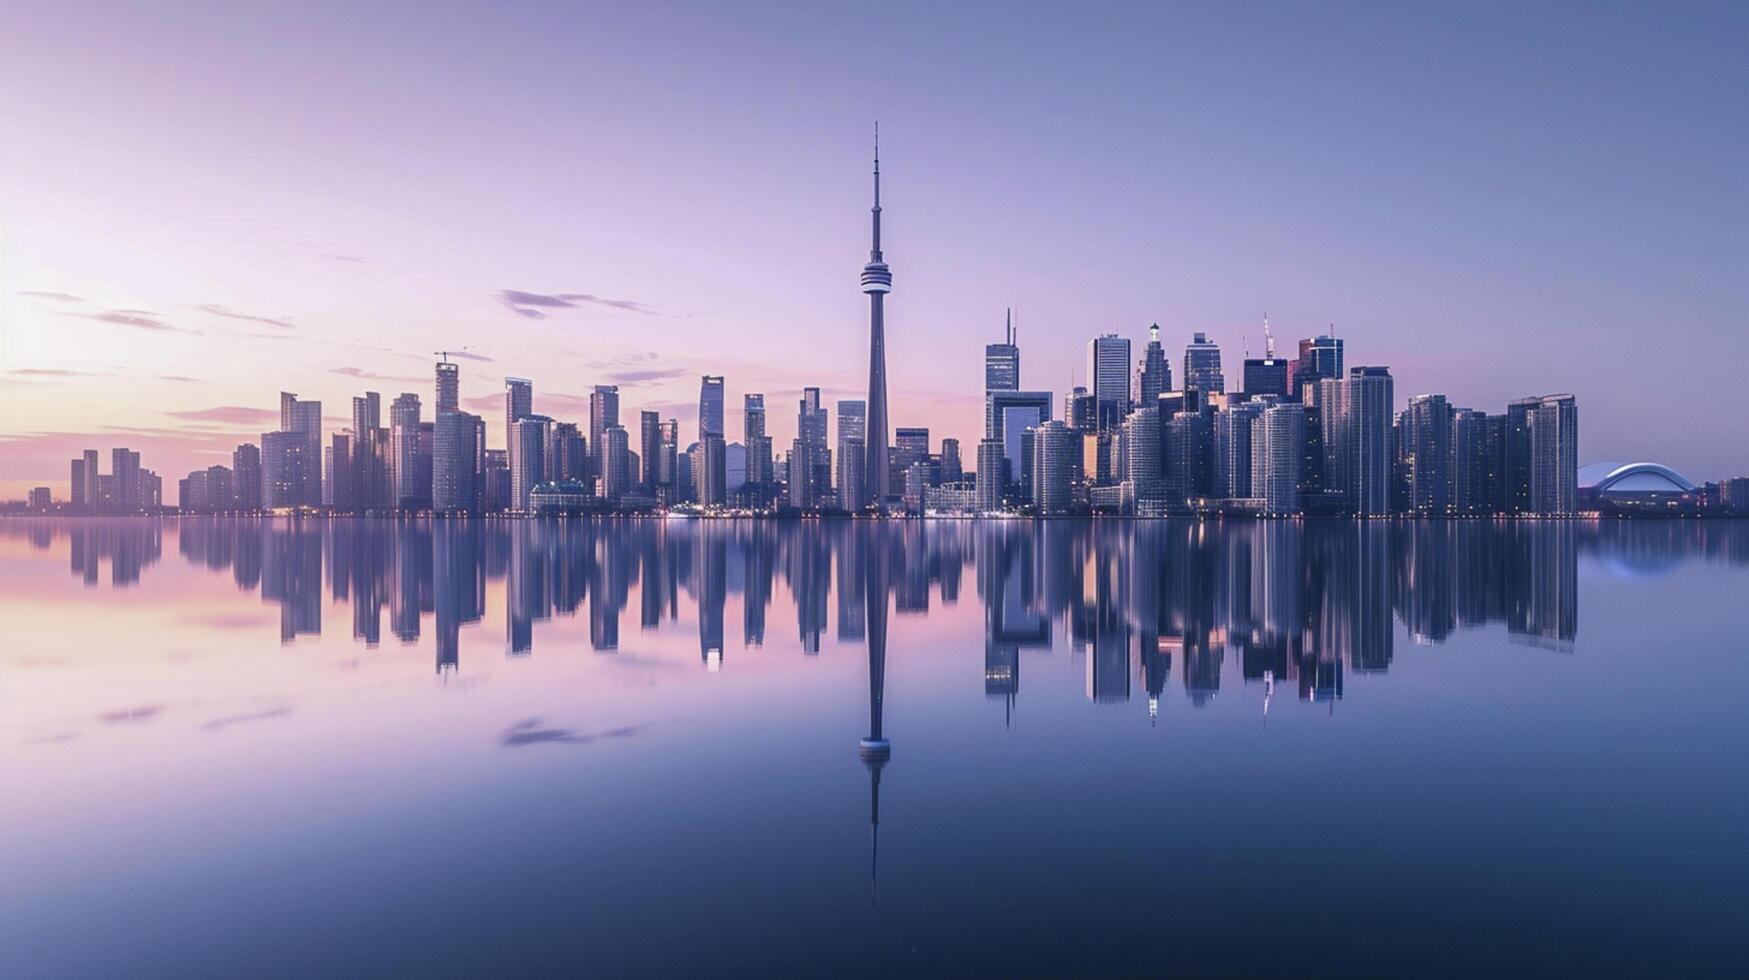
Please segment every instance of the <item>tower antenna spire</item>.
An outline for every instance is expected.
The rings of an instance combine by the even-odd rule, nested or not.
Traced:
[[[1275,358],[1275,345],[1269,322],[1269,317],[1267,311],[1264,311],[1263,319],[1266,344],[1266,357],[1272,360]]]

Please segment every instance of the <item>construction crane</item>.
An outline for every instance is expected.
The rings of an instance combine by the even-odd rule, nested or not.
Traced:
[[[456,351],[445,350],[433,352],[436,355],[441,357],[444,363],[448,363],[449,359],[451,355],[459,355],[471,350],[471,346],[465,346]]]

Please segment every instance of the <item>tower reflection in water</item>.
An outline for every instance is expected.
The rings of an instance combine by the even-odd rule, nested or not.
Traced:
[[[212,519],[0,521],[0,532],[39,549],[66,548],[69,570],[89,587],[129,588],[151,574],[169,537],[186,562],[222,573],[278,608],[282,643],[324,631],[324,609],[349,608],[352,636],[369,647],[382,643],[384,619],[395,640],[409,643],[434,628],[437,670],[459,670],[461,630],[485,627],[488,587],[504,591],[505,650],[515,657],[533,654],[536,623],[586,613],[588,644],[603,654],[620,648],[622,615],[635,602],[640,630],[672,629],[694,616],[703,667],[733,669],[724,613],[732,597],[740,606],[740,648],[819,655],[824,637],[870,646],[870,689],[878,695],[889,603],[900,616],[927,616],[932,600],[953,607],[969,566],[984,624],[984,693],[1014,711],[1021,691],[1022,654],[1063,644],[1084,670],[1086,696],[1095,703],[1122,703],[1144,695],[1153,713],[1175,679],[1192,706],[1217,698],[1225,679],[1288,686],[1310,701],[1341,699],[1345,674],[1388,672],[1398,632],[1417,644],[1440,644],[1459,630],[1496,623],[1524,644],[1568,651],[1577,632],[1577,559],[1588,553],[1613,570],[1645,575],[1689,556],[1749,563],[1749,526],[1741,522],[1638,521],[1252,522],[1139,521],[955,522],[504,521]],[[784,613],[786,596],[794,632],[769,620]],[[878,703],[870,739],[879,741]]]

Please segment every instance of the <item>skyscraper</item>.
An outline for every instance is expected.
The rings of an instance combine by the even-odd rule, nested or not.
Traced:
[[[598,495],[610,501],[618,501],[629,492],[633,484],[628,432],[617,423],[604,429],[602,433],[600,487]]]
[[[1243,390],[1247,396],[1276,395],[1285,398],[1289,392],[1289,362],[1283,358],[1277,358],[1271,354],[1263,358],[1246,358],[1243,363]]]
[[[1459,514],[1485,514],[1491,511],[1489,434],[1490,430],[1488,417],[1485,413],[1471,409],[1459,408],[1453,410],[1451,428],[1452,489],[1452,510]]]
[[[701,380],[701,384],[698,417],[699,433],[701,440],[708,435],[722,437],[726,435],[724,416],[724,378],[720,376],[704,375]]]
[[[774,461],[771,439],[767,431],[766,410],[763,393],[749,393],[744,396],[744,443],[746,458],[746,485],[748,501],[752,506],[764,506],[769,503],[771,488],[775,482]],[[820,443],[824,444],[823,423]],[[817,404],[818,389],[806,389],[814,391]]]
[[[928,427],[900,427],[894,430],[894,444],[889,457],[890,462],[894,469],[891,479],[893,485],[902,487],[904,483],[904,475],[914,463],[925,460],[929,455],[930,437]]]
[[[596,385],[590,395],[590,422],[589,451],[592,462],[592,471],[599,481],[607,471],[608,463],[604,455],[606,451],[603,436],[608,428],[619,425],[619,394],[617,385]],[[606,489],[598,484],[597,496],[608,496]]]
[[[960,439],[946,437],[941,440],[940,459],[940,478],[943,483],[959,483],[963,478],[963,468]]]
[[[986,393],[986,438],[993,439],[1003,446],[1008,466],[1005,476],[1005,486],[1012,487],[1021,481],[1023,470],[1028,469],[1031,462],[1023,447],[1025,433],[1052,417],[1052,393],[1047,391],[1000,391]]]
[[[1129,412],[1129,375],[1131,356],[1130,340],[1111,334],[1106,334],[1089,341],[1087,353],[1087,377],[1096,401],[1112,407],[1111,419],[1120,420]]]
[[[1076,444],[1075,433],[1059,420],[1050,420],[1037,426],[1034,431],[1033,452],[1032,502],[1040,515],[1055,515],[1067,513],[1070,505],[1071,478]]]
[[[645,487],[653,491],[664,483],[661,477],[662,459],[662,448],[660,416],[657,412],[645,410],[640,412],[640,451],[643,470],[642,475],[642,482]]]
[[[1306,390],[1308,386],[1316,387],[1322,379],[1343,379],[1344,363],[1344,349],[1342,340],[1330,335],[1321,335],[1315,338],[1303,339],[1299,341],[1297,358],[1292,365],[1290,381],[1293,395],[1303,402],[1312,400]]]
[[[1389,515],[1391,505],[1391,478],[1394,460],[1392,448],[1393,418],[1393,381],[1387,368],[1357,366],[1350,369],[1345,388],[1341,413],[1342,449],[1347,458],[1348,471],[1346,475],[1349,504],[1355,514],[1361,516]]]
[[[481,482],[476,471],[478,452],[477,440],[481,419],[477,416],[455,410],[439,411],[436,422],[433,461],[432,510],[446,514],[470,514],[479,512]]]
[[[1253,433],[1255,420],[1273,401],[1247,401],[1231,405],[1214,415],[1212,490],[1214,496],[1228,498],[1250,498],[1257,495],[1252,485]]]
[[[289,475],[292,482],[292,500],[285,505],[320,505],[320,460],[322,456],[321,436],[322,426],[320,401],[300,400],[294,393],[280,392],[280,431],[300,433],[305,444],[294,458],[295,472]]]
[[[435,388],[436,404],[435,411],[440,417],[443,412],[459,411],[459,365],[446,359],[435,363]]]
[[[883,258],[880,236],[881,222],[880,183],[877,124],[874,160],[874,201],[872,209],[872,239],[870,259],[862,271],[861,282],[863,291],[870,298],[870,361],[865,442],[866,461],[864,468],[868,500],[878,507],[884,507],[891,490],[890,454],[888,439],[888,414],[884,338],[884,297],[892,288],[892,275]]]
[[[1143,406],[1128,416],[1123,423],[1123,438],[1126,455],[1126,496],[1131,500],[1136,511],[1141,512],[1157,508],[1163,498],[1163,436],[1160,418],[1160,409],[1154,406]]]
[[[1159,325],[1155,323],[1150,325],[1148,340],[1138,374],[1136,396],[1138,405],[1153,405],[1160,394],[1171,390],[1171,371],[1159,335]]]
[[[853,511],[859,510],[867,503],[866,458],[866,401],[853,399],[837,401],[836,406],[838,420],[836,454],[837,471],[835,475],[842,509]],[[853,465],[852,456],[856,457]]]
[[[505,377],[505,388],[506,450],[510,449],[514,442],[517,422],[533,414],[532,405],[532,382],[521,378]]]
[[[549,417],[526,414],[512,423],[508,462],[510,471],[511,493],[510,509],[525,513],[529,511],[531,493],[534,486],[543,481],[545,465],[544,456],[548,429],[553,422]]]
[[[1402,455],[1407,465],[1409,481],[1409,507],[1415,514],[1441,516],[1451,512],[1453,493],[1453,415],[1447,399],[1441,394],[1416,395],[1409,399],[1405,414],[1402,435]]]
[[[1000,343],[988,344],[985,348],[985,391],[1002,390],[1017,390],[1020,385],[1020,354],[1012,321],[1012,309],[1007,314],[1005,329],[1005,340]]]
[[[1562,516],[1574,514],[1577,509],[1576,473],[1577,467],[1577,418],[1576,399],[1570,394],[1539,396],[1528,412],[1529,488],[1528,512],[1545,516]]]
[[[1251,496],[1261,499],[1263,513],[1275,516],[1295,514],[1300,510],[1301,464],[1304,450],[1306,423],[1304,406],[1294,403],[1280,403],[1267,406],[1253,419],[1251,447]]]
[[[1208,340],[1204,332],[1195,332],[1191,343],[1186,347],[1183,358],[1183,388],[1187,390],[1193,389],[1205,395],[1224,392],[1224,377],[1221,366],[1221,356],[1219,346]]]
[[[237,446],[232,455],[232,463],[235,506],[238,510],[252,511],[262,508],[262,453],[255,444],[244,443]]]
[[[999,439],[985,437],[978,445],[976,477],[977,510],[982,513],[991,513],[1002,507],[1006,493],[1005,476],[1008,467],[1003,445]]]
[[[418,396],[413,393],[401,393],[390,406],[391,455],[394,471],[394,507],[405,510],[420,510],[429,504],[431,491],[431,462],[428,449],[421,441],[422,409]]]

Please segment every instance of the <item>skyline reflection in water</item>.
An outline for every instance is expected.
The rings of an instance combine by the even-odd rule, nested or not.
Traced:
[[[19,795],[0,825],[0,919],[21,942],[0,951],[0,972],[102,972],[147,957],[199,974],[278,964],[265,972],[592,968],[658,974],[702,963],[775,971],[855,950],[853,974],[924,966],[1072,973],[1179,966],[1194,972],[1399,970],[1433,949],[1457,969],[1492,947],[1530,964],[1645,969],[1736,963],[1741,933],[1726,928],[1749,870],[1735,837],[1746,763],[1715,752],[1739,736],[1748,522],[1238,522],[312,521],[196,519],[0,521],[0,757]],[[1169,963],[1145,941],[1170,907]]]

